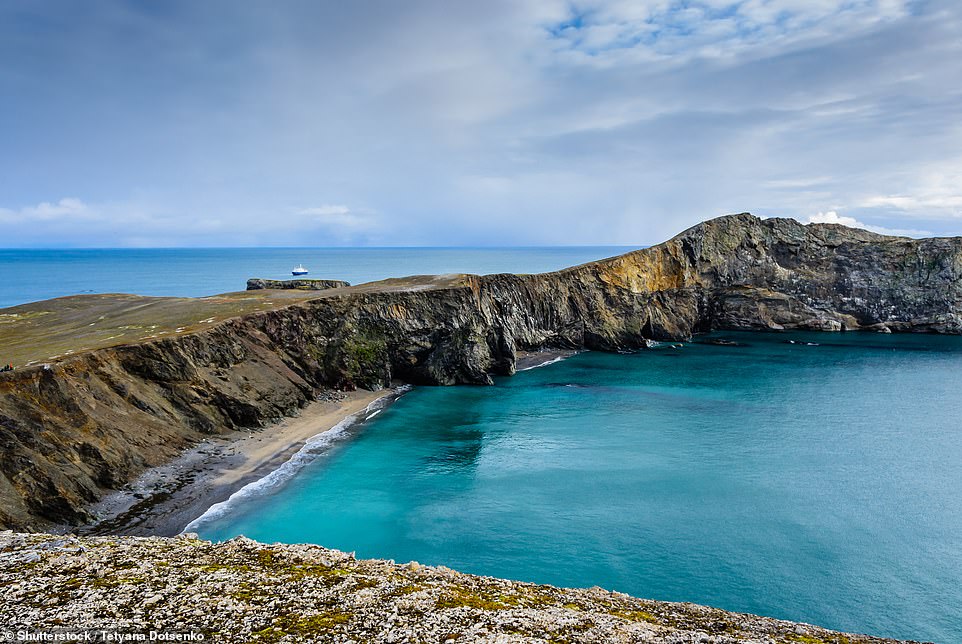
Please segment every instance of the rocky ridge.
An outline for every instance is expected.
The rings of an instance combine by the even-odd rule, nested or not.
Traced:
[[[396,380],[426,385],[490,384],[492,374],[511,375],[518,353],[547,347],[615,351],[642,348],[651,339],[682,339],[712,329],[798,329],[962,333],[962,238],[915,240],[885,236],[835,225],[802,225],[790,219],[760,219],[744,213],[703,222],[658,246],[552,273],[533,275],[488,275],[420,276],[316,291],[266,290],[201,299],[86,296],[18,306],[0,313],[0,337],[15,340],[24,359],[17,370],[0,375],[0,526],[43,529],[57,523],[77,525],[89,520],[88,505],[151,466],[163,463],[200,438],[241,428],[264,428],[296,412],[326,389],[381,388]],[[48,363],[23,366],[31,354],[43,360],[52,326],[44,320],[61,319],[66,306],[72,326],[58,333],[59,348],[75,334],[107,325],[96,344],[71,350]],[[169,328],[129,342],[123,334],[132,311],[161,311]]]
[[[121,634],[176,633],[215,642],[346,642],[653,643],[862,644],[894,642],[868,636],[838,633],[812,626],[686,604],[642,600],[598,588],[568,589],[462,574],[446,568],[357,559],[350,554],[309,545],[262,544],[240,537],[218,545],[187,535],[175,539],[126,537],[70,538],[0,532],[0,627],[7,632],[50,633],[61,631]]]
[[[282,289],[305,290],[310,291],[349,287],[351,283],[341,280],[319,279],[303,279],[277,280],[256,278],[252,278],[247,281],[247,290],[278,289]]]

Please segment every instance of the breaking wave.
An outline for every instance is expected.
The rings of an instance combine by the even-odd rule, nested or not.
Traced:
[[[185,527],[183,532],[191,532],[204,523],[222,516],[229,512],[235,504],[242,500],[271,490],[281,486],[295,476],[308,464],[327,451],[332,444],[346,437],[348,430],[358,423],[368,421],[377,415],[386,407],[413,388],[409,384],[394,388],[394,393],[377,399],[360,411],[345,417],[331,428],[312,437],[287,461],[265,476],[246,485],[231,494],[228,499],[214,504]]]

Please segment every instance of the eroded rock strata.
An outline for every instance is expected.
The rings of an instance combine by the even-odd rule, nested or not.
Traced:
[[[23,535],[6,532],[0,536],[0,625],[8,631],[47,632],[61,630],[136,634],[177,633],[216,642],[489,642],[652,643],[877,644],[894,641],[829,631],[817,627],[687,604],[643,600],[598,588],[566,589],[462,574],[446,568],[357,559],[350,554],[309,545],[265,545],[241,537],[219,545],[186,536],[177,539],[124,537],[63,539],[47,535]]]
[[[308,292],[259,290],[200,299],[80,295],[0,311],[0,362],[11,355],[19,368],[0,377],[0,526],[41,530],[55,523],[76,525],[89,520],[87,505],[149,467],[165,461],[203,436],[247,427],[267,427],[278,418],[294,414],[325,388],[378,388],[398,379],[419,385],[489,384],[492,374],[512,374],[517,351],[549,347],[631,351],[654,339],[680,339],[711,329],[770,329],[869,330],[961,333],[962,239],[897,239],[835,225],[802,225],[790,219],[759,219],[745,213],[704,222],[657,246],[548,274],[423,276]]]

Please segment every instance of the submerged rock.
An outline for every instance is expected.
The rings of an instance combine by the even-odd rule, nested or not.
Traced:
[[[725,338],[711,338],[700,341],[700,343],[705,344],[719,346],[723,346],[742,347],[746,344],[737,341]]]

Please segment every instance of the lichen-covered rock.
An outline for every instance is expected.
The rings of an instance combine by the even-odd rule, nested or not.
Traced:
[[[355,559],[352,555],[311,545],[266,545],[241,537],[219,544],[198,540],[194,534],[175,539],[123,537],[67,538],[6,532],[0,536],[0,626],[9,631],[49,632],[95,630],[129,634],[178,633],[218,642],[505,642],[638,643],[880,644],[894,640],[834,632],[813,626],[687,604],[643,600],[598,588],[569,589],[462,574],[448,568]]]

